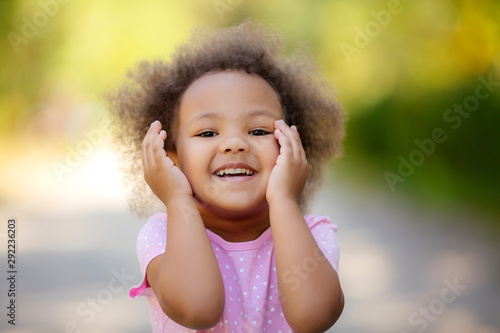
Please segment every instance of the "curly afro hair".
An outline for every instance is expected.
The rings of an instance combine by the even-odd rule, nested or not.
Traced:
[[[159,60],[152,62],[142,61],[132,70],[127,73],[127,79],[122,87],[106,94],[114,124],[114,146],[118,153],[119,166],[124,173],[124,182],[129,191],[129,208],[140,217],[144,217],[156,211],[165,209],[144,181],[141,158],[141,147],[142,141],[151,123],[155,120],[160,120],[164,129],[169,133],[175,132],[176,121],[179,101],[189,85],[206,73],[232,70],[236,70],[258,75],[268,82],[280,97],[286,123],[297,127],[307,157],[309,168],[308,180],[298,203],[305,213],[310,196],[318,189],[322,179],[322,170],[328,160],[339,156],[344,135],[344,114],[329,83],[321,73],[311,56],[297,49],[292,56],[286,57],[284,44],[280,34],[254,21],[247,21],[237,26],[219,29],[196,29],[190,40],[176,49],[170,61]],[[172,141],[167,138],[165,150],[175,150]]]

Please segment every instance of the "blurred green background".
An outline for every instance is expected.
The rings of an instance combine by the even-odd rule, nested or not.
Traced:
[[[65,159],[83,138],[84,129],[95,129],[106,115],[100,94],[119,83],[126,71],[140,59],[167,58],[175,45],[186,40],[191,29],[199,25],[226,26],[236,24],[249,16],[270,24],[284,32],[290,44],[302,43],[308,46],[334,84],[349,117],[345,154],[337,168],[345,175],[369,186],[377,186],[433,205],[452,207],[456,205],[472,207],[496,218],[500,217],[499,187],[500,77],[500,5],[498,1],[361,1],[183,1],[39,1],[3,0],[0,4],[0,50],[0,128],[2,169],[0,199],[7,200],[13,196],[22,196],[23,186],[12,189],[11,182],[35,185],[39,178],[30,178],[28,169],[9,168],[10,162],[31,153],[36,157],[47,156],[58,162],[52,166],[54,176],[59,180],[69,174]],[[442,142],[429,143],[436,128],[444,130]],[[427,142],[427,151],[421,149],[414,141]],[[477,88],[484,82],[480,78],[493,83],[488,87]],[[478,88],[484,99],[474,97]],[[403,159],[411,165],[402,167]],[[462,106],[462,112],[453,108]]]
[[[328,184],[318,196],[313,212],[330,216],[337,225],[341,252],[340,274],[347,302],[343,315],[333,330],[345,333],[407,333],[426,330],[431,333],[498,333],[500,325],[500,270],[498,238],[500,231],[500,18],[500,1],[484,0],[343,0],[333,1],[191,0],[183,1],[149,0],[138,1],[124,0],[1,0],[0,7],[0,213],[3,219],[18,218],[19,266],[18,325],[14,327],[1,320],[1,332],[146,332],[150,329],[147,301],[129,299],[126,290],[141,279],[135,252],[135,241],[142,222],[127,212],[123,188],[113,154],[108,150],[109,118],[101,94],[121,83],[127,70],[141,60],[167,59],[176,45],[185,41],[196,26],[230,26],[250,17],[274,26],[286,36],[289,47],[307,45],[335,86],[349,119],[343,159],[333,162]],[[435,308],[438,319],[411,322],[420,308],[437,304],[447,282],[457,280],[468,288],[446,310]],[[98,310],[78,313],[90,300],[105,294],[114,273],[124,271],[131,277],[110,300],[101,300]],[[0,230],[0,247],[5,248],[5,229]],[[0,258],[3,271],[7,252],[2,250]],[[5,294],[3,277],[0,293]]]

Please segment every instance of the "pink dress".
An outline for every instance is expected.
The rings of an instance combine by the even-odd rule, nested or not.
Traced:
[[[146,269],[151,260],[165,251],[167,214],[159,213],[151,216],[139,233],[137,249],[143,280],[139,285],[130,289],[129,293],[130,297],[145,296],[150,304],[152,332],[260,332],[277,333],[294,332],[285,319],[279,297],[276,269],[271,229],[269,228],[256,239],[251,241],[232,243],[226,241],[216,234],[207,229],[207,233],[218,262],[223,279],[225,290],[225,306],[222,318],[217,325],[210,329],[196,331],[179,325],[164,314],[155,296],[146,279]],[[327,216],[306,215],[305,219],[315,239],[323,253],[337,272],[339,255],[336,233],[337,228]],[[309,273],[314,271],[320,257],[316,256],[309,258],[285,275],[284,282],[292,284],[292,288],[306,278]]]

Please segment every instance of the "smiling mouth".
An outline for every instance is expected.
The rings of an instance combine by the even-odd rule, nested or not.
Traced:
[[[219,177],[230,177],[247,176],[251,176],[255,173],[254,170],[252,170],[244,168],[229,168],[225,169],[221,169],[214,173]]]

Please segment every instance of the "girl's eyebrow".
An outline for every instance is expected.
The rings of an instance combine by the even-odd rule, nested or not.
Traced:
[[[279,114],[278,118],[275,117],[274,110],[266,109],[260,109],[252,111],[251,111],[249,115],[250,119],[251,117],[260,116],[266,116],[275,119],[278,119],[282,116],[280,115]]]

